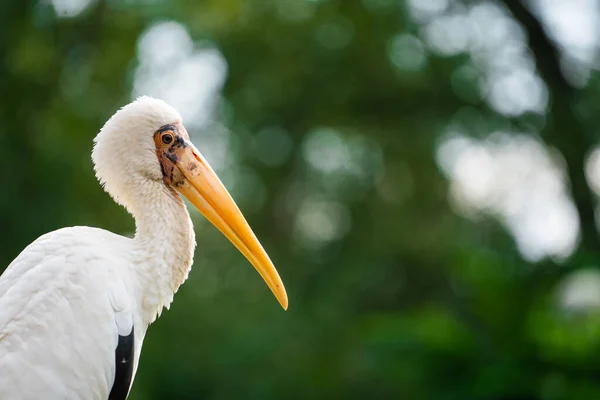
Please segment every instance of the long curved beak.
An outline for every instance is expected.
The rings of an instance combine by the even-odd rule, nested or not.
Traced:
[[[173,184],[177,190],[187,198],[213,225],[219,229],[252,264],[264,280],[284,309],[288,309],[288,298],[282,281],[276,269],[265,251],[232,198],[216,174],[201,154],[191,143],[186,141],[184,147],[179,149],[173,173]]]

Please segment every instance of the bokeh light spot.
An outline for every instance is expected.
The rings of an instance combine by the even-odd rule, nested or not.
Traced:
[[[506,115],[513,116],[520,115],[528,111],[534,111],[541,113],[545,110],[548,100],[548,95],[544,83],[534,74],[524,69],[519,69],[503,76],[499,76],[492,80],[489,95],[490,104],[499,112]]]
[[[507,227],[514,237],[518,248],[524,258],[531,261],[536,261],[548,256],[556,257],[560,259],[567,257],[572,253],[577,243],[579,234],[579,223],[574,205],[568,196],[564,171],[543,145],[529,136],[502,132],[497,132],[485,139],[479,140],[455,133],[449,134],[438,147],[436,157],[439,166],[451,181],[450,193],[456,209],[467,216],[482,212],[498,217]]]
[[[351,221],[349,210],[343,205],[337,202],[306,198],[303,202],[298,212],[296,220],[295,235],[304,245],[310,248],[318,248],[334,240],[342,238],[348,231],[350,227]]]
[[[420,21],[424,21],[433,18],[442,14],[446,11],[450,3],[450,0],[410,0],[406,3],[408,3],[412,17],[416,20]]]
[[[388,46],[388,56],[393,64],[400,70],[413,71],[417,71],[423,68],[426,62],[426,56],[425,49],[422,42],[414,36],[409,34],[399,34],[390,39]]]
[[[591,309],[600,309],[600,271],[596,268],[587,268],[575,271],[567,276],[562,280],[558,289],[559,302],[561,307],[566,311],[588,311]]]
[[[148,95],[163,99],[179,110],[187,126],[205,127],[211,121],[227,71],[227,64],[221,53],[215,48],[208,45],[195,50],[192,40],[187,31],[181,24],[171,21],[153,24],[141,37],[138,44],[139,65],[135,73],[133,96]]]
[[[87,9],[95,0],[50,0],[53,6],[58,17],[72,18],[77,16]]]
[[[326,172],[332,172],[343,168],[349,163],[349,157],[345,141],[341,134],[336,130],[328,128],[319,128],[309,133],[306,137],[303,148],[303,154],[306,161],[314,168]]]
[[[448,15],[436,19],[425,27],[425,37],[427,42],[432,50],[442,55],[448,56],[455,55],[465,52],[469,49],[471,32],[470,20],[461,15]]]

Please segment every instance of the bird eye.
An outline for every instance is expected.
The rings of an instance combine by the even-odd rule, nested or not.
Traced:
[[[161,140],[163,144],[167,145],[171,144],[174,140],[174,136],[170,133],[166,133],[162,135]]]

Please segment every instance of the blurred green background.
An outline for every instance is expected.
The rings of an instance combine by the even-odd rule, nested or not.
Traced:
[[[334,399],[600,399],[600,244],[596,227],[597,195],[600,190],[600,152],[597,148],[600,122],[600,3],[596,0],[469,1],[465,0],[8,0],[0,2],[0,138],[0,265],[4,268],[25,246],[41,234],[65,226],[89,224],[131,236],[134,221],[103,192],[94,177],[90,156],[93,136],[117,109],[143,93],[162,98],[180,110],[192,139],[224,181],[277,266],[289,292],[290,308],[284,313],[258,275],[228,241],[194,211],[198,248],[191,276],[176,295],[174,305],[149,330],[130,399]]]

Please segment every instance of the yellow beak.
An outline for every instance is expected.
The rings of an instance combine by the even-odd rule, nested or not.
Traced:
[[[288,307],[288,298],[282,281],[276,269],[265,251],[232,198],[216,174],[198,150],[190,143],[186,141],[185,146],[177,152],[176,167],[173,172],[173,184],[177,190],[187,198],[212,224],[220,230],[250,262],[262,277],[281,305],[286,311]]]

